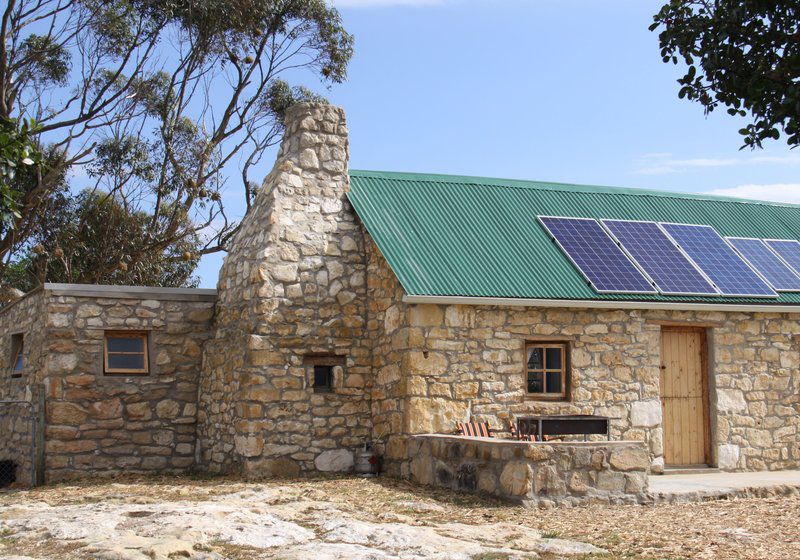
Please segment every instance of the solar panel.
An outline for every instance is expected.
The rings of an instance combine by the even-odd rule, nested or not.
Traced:
[[[774,252],[760,239],[733,237],[726,237],[727,241],[734,247],[741,256],[767,280],[776,291],[800,291],[800,277]]]
[[[652,222],[617,220],[602,220],[602,223],[628,254],[653,280],[661,293],[667,295],[719,295],[718,291],[696,266],[690,261],[656,223]]]
[[[796,272],[800,275],[800,242],[793,240],[776,240],[768,239],[764,242]]]
[[[558,245],[595,290],[600,293],[644,293],[653,294],[657,293],[651,284],[634,264],[629,259],[597,221],[586,218],[572,218],[540,216],[539,219]]]
[[[662,223],[662,227],[669,235],[711,280],[723,295],[743,297],[777,297],[777,293],[743,260],[739,256],[711,226]]]

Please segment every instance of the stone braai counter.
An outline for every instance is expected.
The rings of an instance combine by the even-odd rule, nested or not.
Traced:
[[[523,441],[430,434],[410,437],[407,450],[411,476],[416,483],[485,494],[529,505],[550,505],[554,503],[609,502],[645,502],[650,461],[646,443],[637,441],[573,442],[532,443]]]

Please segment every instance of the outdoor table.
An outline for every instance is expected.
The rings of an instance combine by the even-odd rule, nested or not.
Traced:
[[[588,435],[603,434],[610,440],[610,418],[596,415],[543,415],[541,416],[521,416],[517,418],[517,427],[519,434],[529,436],[534,435],[538,441],[542,441],[544,436],[583,435],[586,442]]]

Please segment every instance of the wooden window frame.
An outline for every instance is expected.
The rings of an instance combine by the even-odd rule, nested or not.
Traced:
[[[21,378],[25,367],[24,360],[24,333],[15,333],[11,335],[10,359],[9,368],[10,374],[12,378]],[[21,356],[23,361],[20,370],[15,369],[16,364]]]
[[[149,349],[149,333],[146,331],[121,331],[104,331],[103,350],[104,375],[134,375],[145,376],[150,374]],[[144,344],[144,350],[143,354],[144,360],[144,369],[114,368],[109,367],[108,358],[109,354],[108,345],[109,338],[139,338],[143,340]],[[131,355],[138,355],[143,353],[137,352],[111,352],[112,354]]]
[[[570,344],[566,341],[540,340],[526,340],[524,350],[524,360],[523,367],[524,371],[525,393],[525,398],[532,400],[559,401],[568,400],[569,396],[570,372]],[[543,388],[547,390],[547,373],[552,373],[556,372],[560,373],[561,383],[561,390],[557,393],[546,393],[548,392],[536,393],[528,392],[528,377],[531,372],[543,373]],[[528,367],[528,360],[529,350],[533,347],[541,348],[545,350],[543,357],[544,361],[542,369]],[[561,350],[561,369],[547,368],[546,348],[557,348]]]

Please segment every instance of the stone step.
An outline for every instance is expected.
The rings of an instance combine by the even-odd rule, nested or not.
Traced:
[[[696,466],[674,467],[666,467],[663,474],[666,475],[702,474],[719,473],[720,471],[718,468],[701,465]]]

